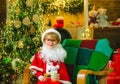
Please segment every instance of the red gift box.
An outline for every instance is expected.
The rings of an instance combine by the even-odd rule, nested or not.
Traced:
[[[120,76],[111,77],[109,76],[108,75],[107,84],[120,84]]]

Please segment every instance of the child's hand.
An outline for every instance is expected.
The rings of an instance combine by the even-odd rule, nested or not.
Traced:
[[[38,79],[43,82],[46,81],[46,77],[42,76],[39,76]]]
[[[53,74],[55,75],[51,75],[52,82],[53,81],[58,81],[60,79],[60,75],[58,74]]]

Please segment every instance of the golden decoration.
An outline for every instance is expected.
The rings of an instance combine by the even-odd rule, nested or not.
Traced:
[[[12,26],[13,21],[11,19],[7,19],[6,23],[8,26]]]
[[[30,49],[30,46],[27,46],[27,49]]]
[[[19,20],[15,21],[14,20],[14,25],[16,28],[20,28],[21,26],[21,21],[17,21]]]
[[[17,15],[21,14],[20,13],[20,8],[18,7],[16,7],[16,11],[15,9]]]
[[[18,41],[18,48],[23,48],[24,46],[23,40],[19,40],[21,41]]]
[[[26,17],[24,18],[22,23],[27,26],[31,25],[32,23],[29,18],[30,17]]]
[[[31,7],[33,6],[34,0],[27,0],[26,2],[26,6]]]
[[[36,30],[34,26],[32,25],[30,29],[30,33],[32,33],[32,34],[36,32]]]
[[[36,24],[39,20],[39,16],[40,15],[37,14],[33,15],[32,21],[33,20]]]
[[[8,0],[9,5],[16,6],[18,2],[18,0]]]

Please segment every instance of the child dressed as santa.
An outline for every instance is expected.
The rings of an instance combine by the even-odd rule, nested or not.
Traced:
[[[70,79],[68,75],[68,73],[66,69],[66,67],[64,63],[64,59],[66,56],[66,52],[60,43],[61,39],[61,36],[59,32],[54,29],[50,28],[51,29],[47,29],[42,35],[42,41],[43,43],[42,50],[38,52],[35,54],[30,67],[30,70],[32,70],[34,75],[38,78],[38,80],[37,84],[73,84],[70,81]]]

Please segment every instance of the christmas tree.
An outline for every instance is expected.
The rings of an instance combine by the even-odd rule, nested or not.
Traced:
[[[29,63],[30,63],[30,58],[40,49],[41,43],[41,35],[43,28],[43,19],[42,21],[43,9],[42,11],[40,0],[8,0],[8,5],[7,18],[6,23],[4,26],[4,28],[1,34],[1,37],[0,42],[1,40],[0,47],[0,75],[2,75],[2,78],[7,82],[4,84],[13,84],[12,81],[18,76],[22,76],[23,74],[24,67]]]

